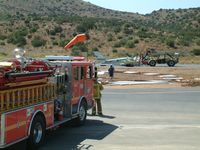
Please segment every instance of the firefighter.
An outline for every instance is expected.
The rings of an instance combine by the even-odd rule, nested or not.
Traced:
[[[96,103],[92,110],[92,115],[96,115],[96,113],[100,116],[104,115],[103,114],[102,112],[101,97],[101,91],[103,90],[103,86],[102,83],[100,83],[97,79],[97,78],[94,79],[93,92],[94,98]]]

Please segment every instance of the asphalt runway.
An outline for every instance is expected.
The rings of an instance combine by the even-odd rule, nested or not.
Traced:
[[[102,100],[104,117],[94,116],[89,116],[85,126],[75,128],[68,125],[52,132],[48,133],[45,143],[39,150],[116,150],[200,150],[200,88],[196,88],[152,89],[110,89],[104,88]]]

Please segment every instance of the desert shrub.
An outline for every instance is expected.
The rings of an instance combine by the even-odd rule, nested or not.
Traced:
[[[58,45],[60,44],[56,41],[53,41],[53,45]]]
[[[0,56],[7,56],[8,54],[4,52],[0,52]]]
[[[133,30],[130,24],[125,24],[123,30],[124,33],[128,35],[132,34],[133,32]]]
[[[127,47],[125,48],[134,48],[135,46],[135,42],[131,40],[129,42],[128,40],[125,46]]]
[[[117,53],[119,52],[115,49],[113,49],[112,51],[113,53]]]
[[[69,43],[70,40],[67,39],[63,39],[58,42],[60,47],[65,47],[66,44]]]
[[[196,42],[197,45],[200,46],[200,39],[197,39]]]
[[[50,30],[49,33],[50,35],[55,36],[56,34],[55,30]]]
[[[119,26],[115,26],[117,27],[113,27],[113,31],[116,33],[120,33],[121,31],[121,27]]]
[[[4,46],[5,44],[5,42],[0,42],[0,45]]]
[[[122,39],[124,37],[122,35],[118,35],[117,37],[118,39]]]
[[[60,34],[60,38],[66,38],[66,35],[64,34]]]
[[[38,36],[34,38],[31,42],[33,47],[38,47],[45,46],[46,45],[46,41],[41,38],[41,37]]]
[[[109,41],[113,41],[113,36],[110,32],[107,36],[107,40]]]
[[[180,43],[181,45],[186,46],[190,46],[190,42],[186,40],[181,40]]]
[[[27,43],[25,38],[23,36],[17,35],[10,35],[9,37],[8,35],[7,42],[7,43],[11,43],[21,47],[22,46],[26,45],[26,43]]]
[[[200,56],[200,49],[193,49],[192,52],[194,55],[199,56]]]
[[[174,48],[175,46],[175,41],[172,39],[167,39],[166,44],[168,46]]]
[[[96,47],[94,47],[93,46],[92,51],[98,51],[100,50]]]
[[[124,47],[126,44],[126,39],[121,39],[121,40],[116,42],[116,44],[115,42],[113,47],[117,48],[120,47]]]
[[[88,52],[88,49],[85,44],[81,43],[79,43],[75,45],[72,47],[72,51],[74,55],[76,52],[74,51],[84,52]]]
[[[135,39],[134,42],[136,44],[140,43],[139,42],[139,39]]]
[[[26,45],[27,43],[25,37],[26,36],[28,35],[28,29],[25,27],[23,27],[17,30],[13,33],[8,36],[7,39],[7,43],[11,43],[21,47],[22,46]]]
[[[80,50],[78,50],[72,49],[71,54],[73,56],[80,56],[81,53]]]
[[[22,37],[18,37],[17,41],[17,45],[18,47],[22,47],[27,44],[26,39],[25,38],[21,36]]]
[[[120,42],[115,42],[113,46],[113,47],[117,48],[122,46],[121,45]]]
[[[56,26],[54,29],[55,32],[57,33],[61,33],[63,29],[62,28],[61,26]]]
[[[28,37],[29,40],[30,38],[31,40],[32,36],[30,33],[27,37]]]
[[[1,13],[0,16],[0,20],[6,21],[7,19],[7,21],[11,19],[13,17],[9,14],[5,14]]]
[[[4,35],[0,34],[0,40],[5,40],[7,37]]]
[[[14,33],[16,35],[23,36],[27,36],[28,34],[28,29],[25,27],[23,27],[21,28]]]
[[[56,26],[54,29],[50,30],[46,29],[46,32],[51,35],[54,36],[57,34],[55,33],[61,33],[63,29],[62,28],[61,26]]]
[[[96,28],[95,21],[91,19],[86,19],[80,23],[76,28],[76,31],[79,33],[83,33],[88,32],[88,31],[93,29]]]
[[[141,38],[148,38],[149,36],[149,34],[148,33],[143,31],[140,31],[136,34]]]
[[[30,33],[34,33],[38,30],[36,29],[38,28],[34,27],[30,29]]]

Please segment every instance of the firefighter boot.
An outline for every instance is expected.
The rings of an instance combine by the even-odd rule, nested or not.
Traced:
[[[95,105],[92,109],[92,115],[95,116],[96,114],[96,107]]]
[[[101,99],[98,99],[97,102],[97,111],[99,116],[102,116],[103,115],[102,110]]]

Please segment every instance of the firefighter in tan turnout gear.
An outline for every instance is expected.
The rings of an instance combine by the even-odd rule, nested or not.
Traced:
[[[102,111],[101,98],[102,94],[101,96],[101,91],[104,89],[102,83],[100,83],[97,79],[97,69],[95,66],[95,77],[93,87],[93,95],[96,102],[96,104],[93,108],[92,111],[92,115],[96,115],[97,114],[101,116],[103,115]]]

